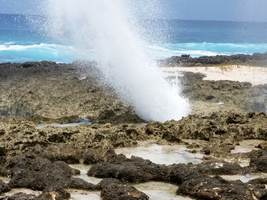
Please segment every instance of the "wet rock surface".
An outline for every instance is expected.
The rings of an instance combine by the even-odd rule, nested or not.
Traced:
[[[15,194],[11,196],[4,197],[1,199],[6,200],[35,200],[36,198],[36,196],[22,193],[19,193]]]
[[[239,182],[228,182],[218,177],[214,178],[199,176],[194,176],[196,177],[191,177],[190,179],[183,182],[179,188],[177,192],[177,194],[189,195],[190,196],[199,199],[242,199],[246,200],[253,199],[253,195],[248,187],[249,186]]]
[[[244,169],[237,165],[222,162],[218,164],[203,164],[197,165],[187,164],[189,165],[182,164],[167,166],[154,164],[146,160],[139,158],[134,158],[128,159],[118,156],[117,158],[112,160],[108,163],[96,164],[87,174],[103,178],[112,177],[120,180],[124,182],[138,183],[152,181],[158,181],[176,184],[180,187],[179,188],[176,193],[180,195],[190,196],[199,199],[253,199],[254,193],[256,193],[266,186],[264,179],[260,181],[256,181],[246,184],[239,181],[227,181],[216,175],[223,174],[236,174],[243,173]],[[264,192],[261,192],[259,199],[263,199],[265,194]]]
[[[260,151],[253,152],[251,158],[250,164],[255,167],[258,171],[265,172],[266,174],[267,170],[267,150],[258,150]]]
[[[129,106],[123,104],[113,92],[107,87],[102,85],[95,79],[96,73],[93,69],[85,77],[81,77],[82,68],[77,69],[75,64],[58,64],[47,62],[39,63],[9,64],[0,64],[0,175],[0,199],[31,199],[38,200],[49,199],[53,200],[70,199],[71,195],[67,189],[99,192],[103,200],[124,200],[128,199],[139,200],[147,200],[148,196],[135,188],[133,184],[154,181],[174,184],[177,188],[177,195],[188,196],[197,199],[231,200],[242,199],[267,199],[266,178],[260,178],[246,182],[225,180],[219,176],[242,175],[262,173],[267,173],[266,151],[267,129],[267,118],[266,113],[257,111],[264,111],[262,105],[257,105],[250,102],[266,89],[265,85],[253,86],[249,83],[244,83],[229,81],[205,81],[202,74],[185,73],[181,81],[184,87],[183,93],[189,98],[193,105],[198,105],[197,102],[204,102],[210,105],[223,101],[228,110],[220,109],[210,112],[204,112],[209,106],[205,107],[178,121],[168,121],[164,123],[152,122],[146,122],[138,118]],[[123,155],[117,155],[115,149],[126,147],[137,147],[144,141],[159,145],[183,145],[190,154],[204,154],[201,163],[195,163],[157,164],[140,157],[127,157]],[[70,167],[69,164],[80,164],[92,165],[86,175],[104,179],[98,184],[90,183],[76,176],[81,172]],[[241,141],[258,140],[250,151],[232,153],[243,142]],[[40,194],[27,194],[22,193],[7,195],[9,191],[17,188],[25,188],[40,192]],[[84,118],[89,119],[92,123],[80,124],[76,126],[64,126],[68,123],[77,123]],[[38,125],[58,123],[63,126],[41,126]],[[3,182],[1,176],[6,179],[11,180]]]
[[[10,187],[8,186],[9,185],[0,180],[0,194],[10,191]]]
[[[125,156],[121,155],[120,156],[116,156],[112,159],[110,161],[112,162],[106,162],[94,165],[88,172],[89,177],[90,176],[95,176],[99,178],[112,178],[119,179],[125,182],[140,183],[140,182],[151,181],[161,181],[165,179],[166,174],[163,166],[158,165],[153,163],[148,160],[144,160],[140,158],[135,157],[137,158],[127,159]]]
[[[119,181],[115,179],[104,179],[99,185],[101,189],[101,196],[103,200],[148,200],[149,198],[147,195],[139,191],[135,188],[131,186],[123,184]]]
[[[64,191],[60,191],[58,192],[45,192],[40,195],[29,194],[23,193],[22,192],[16,193],[12,195],[4,197],[0,197],[1,200],[3,199],[4,200],[66,200],[70,198],[70,194]]]
[[[135,121],[141,121],[133,112],[129,107],[125,105],[115,96],[113,92],[109,92],[111,88],[106,88],[96,80],[96,71],[92,64],[88,64],[91,70],[87,73],[88,77],[82,78],[85,69],[81,66],[77,71],[77,65],[71,64],[58,64],[50,62],[41,62],[37,63],[11,64],[10,63],[0,64],[1,75],[0,76],[0,99],[1,97],[0,112],[1,116],[19,116],[23,118],[30,118],[40,122],[45,121],[67,121],[78,116],[87,116],[93,121],[110,122],[108,121],[119,122],[123,122],[123,118],[126,122]]]
[[[76,172],[70,168],[66,163],[58,161],[53,163],[49,160],[38,157],[32,156],[23,156],[21,157],[16,157],[11,160],[8,164],[8,168],[10,169],[11,181],[10,179],[9,185],[13,188],[30,188],[28,189],[43,191],[43,190],[50,191],[54,191],[65,188],[71,185],[71,176]]]
[[[72,177],[71,182],[69,186],[73,189],[85,190],[92,191],[97,189],[97,188],[94,184],[90,183],[87,182],[82,179],[77,178],[73,178]]]
[[[252,84],[248,82],[241,82],[225,80],[220,80],[216,81],[210,80],[202,80],[206,76],[200,73],[187,72],[183,72],[183,76],[180,80],[183,90],[183,94],[189,98],[193,102],[197,102],[196,105],[196,112],[203,112],[204,107],[211,106],[211,105],[215,107],[215,110],[233,110],[237,112],[267,112],[267,84],[259,85],[252,86]],[[194,108],[194,103],[193,104],[193,110]],[[210,104],[205,104],[208,102]]]

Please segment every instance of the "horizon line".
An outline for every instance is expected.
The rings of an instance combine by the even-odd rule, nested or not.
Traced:
[[[142,19],[149,20],[162,20],[171,21],[175,20],[180,21],[191,21],[208,22],[223,22],[240,23],[267,23],[267,21],[263,21],[247,20],[241,20],[219,19],[192,19],[172,18],[167,18],[161,17],[163,18],[144,18]],[[8,13],[2,12],[4,13],[0,13],[0,15],[9,15],[26,16],[32,16],[45,17],[45,16],[40,14],[36,14],[18,13]],[[142,17],[137,17],[140,18]]]

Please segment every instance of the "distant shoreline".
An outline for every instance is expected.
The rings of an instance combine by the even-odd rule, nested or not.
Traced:
[[[267,53],[255,53],[251,55],[241,54],[237,54],[228,56],[224,55],[208,56],[203,56],[195,58],[194,58],[189,55],[174,56],[169,58],[165,59],[159,61],[160,66],[165,67],[169,67],[182,66],[186,67],[195,66],[214,66],[235,65],[239,65],[258,66],[267,67]]]
[[[228,56],[226,55],[207,56],[193,57],[190,55],[173,56],[165,59],[158,60],[158,63],[160,67],[200,67],[233,66],[248,66],[267,67],[267,52],[265,53],[255,53],[251,55],[247,54],[236,54]],[[67,64],[83,62],[84,61],[76,60],[72,61],[74,62],[57,62],[48,60],[32,61],[28,60],[30,61],[16,62],[1,62],[0,60],[0,65],[5,64],[18,64],[39,63],[43,63],[41,62],[50,63],[56,63]],[[95,63],[94,59],[93,61],[86,61],[84,62]]]
[[[144,18],[143,21],[171,21],[188,22],[209,22],[226,23],[237,23],[254,24],[267,24],[267,21],[258,21],[238,20],[227,20],[217,19],[213,20],[209,19],[192,19],[174,18],[159,18],[155,19],[149,18]],[[35,13],[28,14],[30,13],[10,13],[2,12],[4,13],[0,13],[0,16],[8,16],[25,17],[39,17],[44,19],[47,17],[43,14]]]

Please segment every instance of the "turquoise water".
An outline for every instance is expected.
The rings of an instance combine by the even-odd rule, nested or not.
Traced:
[[[162,57],[164,58],[173,56],[177,55],[188,54],[192,56],[192,57],[207,56],[223,55],[244,54],[263,53],[267,52],[267,43],[260,43],[256,44],[248,43],[213,43],[203,42],[201,43],[164,43],[156,46],[151,46],[150,48],[153,56],[157,58],[161,58]]]
[[[189,54],[194,57],[203,56],[242,54],[252,54],[258,52],[262,53],[267,52],[267,23],[261,23],[228,22],[206,21],[199,21],[159,20],[157,21],[146,21],[142,23],[143,27],[149,27],[147,30],[144,28],[144,33],[149,39],[149,44],[145,47],[149,55],[155,59],[160,59],[172,56],[184,54]],[[42,17],[36,16],[4,15],[0,13],[0,62],[13,62],[36,61],[46,60],[60,62],[70,62],[80,58],[74,47],[50,38],[41,31],[46,21]],[[87,55],[89,60],[94,59],[94,54]]]

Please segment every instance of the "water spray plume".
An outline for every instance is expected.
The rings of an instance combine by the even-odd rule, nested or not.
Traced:
[[[103,73],[106,83],[113,87],[122,100],[131,105],[139,116],[146,120],[164,121],[174,119],[179,119],[189,113],[189,105],[186,99],[179,95],[177,88],[171,87],[167,81],[165,80],[161,71],[152,60],[149,59],[143,47],[145,46],[144,42],[139,39],[140,38],[129,21],[130,16],[126,1],[116,0],[117,1],[105,0],[49,0],[47,12],[49,20],[49,28],[54,36],[68,40],[79,52],[84,60],[92,59],[88,53],[94,51],[94,58],[98,64],[97,67]]]

